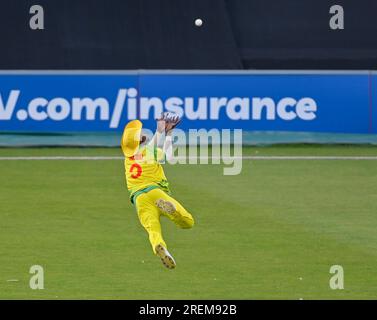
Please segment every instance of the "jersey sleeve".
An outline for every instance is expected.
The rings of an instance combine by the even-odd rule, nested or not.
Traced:
[[[162,148],[156,148],[156,161],[160,163],[164,163],[166,160],[166,155]]]
[[[144,151],[144,156],[147,161],[159,163],[164,163],[166,160],[166,156],[164,151],[160,148],[151,146],[147,146]]]

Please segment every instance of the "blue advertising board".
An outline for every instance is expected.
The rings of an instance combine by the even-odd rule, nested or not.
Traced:
[[[370,77],[370,90],[369,94],[370,98],[370,124],[369,126],[370,130],[368,130],[372,133],[377,133],[377,73],[373,71]]]
[[[146,127],[153,129],[155,120],[162,111],[172,111],[183,117],[182,129],[212,128],[229,129],[237,128],[247,130],[359,133],[376,133],[376,120],[377,98],[372,99],[377,93],[376,87],[377,81],[376,76],[366,72],[332,73],[306,72],[287,73],[279,72],[247,72],[243,73],[219,72],[107,72],[37,72],[0,74],[0,132],[40,132],[121,131],[128,120],[138,118],[142,120]]]

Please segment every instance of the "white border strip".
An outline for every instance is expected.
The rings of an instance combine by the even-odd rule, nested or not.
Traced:
[[[240,156],[233,157],[177,157],[177,159],[215,159],[230,160],[234,159],[251,160],[377,160],[377,156]],[[76,160],[87,161],[110,160],[124,160],[124,157],[120,156],[13,156],[9,157],[0,157],[0,161],[17,161],[40,160],[46,160],[50,161],[61,160]]]
[[[141,69],[139,70],[0,70],[0,75],[145,75],[154,75],[158,74],[163,75],[219,75],[307,75],[313,74],[324,75],[364,75],[374,73],[377,71],[363,70],[166,70],[147,70]]]

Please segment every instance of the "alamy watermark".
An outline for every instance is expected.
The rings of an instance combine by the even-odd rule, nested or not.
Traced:
[[[344,8],[340,5],[334,5],[330,7],[329,12],[331,15],[329,22],[330,29],[335,30],[343,30],[344,28]]]
[[[329,287],[333,290],[340,290],[344,289],[344,270],[342,266],[340,265],[332,265],[329,270],[330,274],[334,274],[333,275],[330,279],[329,283]]]
[[[29,273],[32,274],[31,279],[30,277],[29,285],[32,290],[39,290],[44,289],[44,270],[42,266],[38,265],[32,265],[30,268]]]
[[[170,156],[157,159],[162,163],[166,162],[170,164],[211,164],[224,165],[223,172],[224,175],[237,175],[241,173],[242,169],[242,129],[212,129],[208,130],[204,129],[189,129],[187,132],[180,129],[174,129],[172,136],[172,150],[168,152],[164,150],[166,154],[170,152]],[[155,161],[154,148],[150,149],[149,154],[147,149],[147,154],[141,161]],[[143,129],[143,135],[147,136],[147,142],[151,139],[154,133],[148,129]],[[165,141],[166,137],[162,135],[159,141]]]

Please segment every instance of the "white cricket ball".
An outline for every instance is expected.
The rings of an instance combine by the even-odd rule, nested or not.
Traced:
[[[195,21],[195,25],[198,27],[202,26],[203,22],[202,19],[196,19]]]

